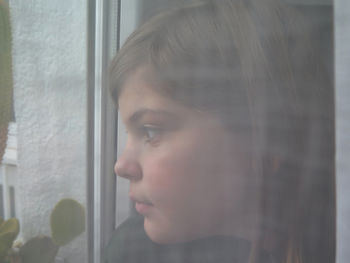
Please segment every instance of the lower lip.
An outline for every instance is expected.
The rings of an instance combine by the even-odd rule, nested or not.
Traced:
[[[136,211],[141,214],[144,215],[148,214],[150,210],[152,207],[152,205],[144,203],[136,202],[135,207]]]

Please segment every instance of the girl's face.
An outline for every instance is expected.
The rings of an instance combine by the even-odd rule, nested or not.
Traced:
[[[245,135],[235,135],[224,128],[219,118],[208,113],[198,111],[180,104],[159,94],[152,83],[144,80],[144,71],[139,70],[128,79],[119,98],[120,113],[127,130],[128,137],[125,149],[115,165],[115,173],[130,180],[130,198],[135,202],[137,211],[144,216],[144,228],[149,237],[154,241],[160,243],[169,243],[180,242],[213,235],[236,233],[237,228],[246,225],[245,218],[251,215],[254,206],[248,203],[255,191],[252,187],[251,159],[249,153]]]

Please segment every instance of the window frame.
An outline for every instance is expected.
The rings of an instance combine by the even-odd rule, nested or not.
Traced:
[[[102,249],[107,243],[114,229],[115,213],[115,178],[113,170],[115,159],[116,138],[117,122],[115,107],[108,93],[107,72],[108,64],[118,48],[119,44],[119,21],[121,0],[88,0],[88,19],[87,23],[88,31],[88,47],[87,51],[88,65],[87,74],[88,90],[87,94],[88,98],[88,107],[87,112],[88,116],[87,149],[87,204],[88,258],[88,263],[98,263],[102,262]]]

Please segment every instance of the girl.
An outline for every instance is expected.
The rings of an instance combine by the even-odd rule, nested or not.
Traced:
[[[112,95],[118,106],[128,133],[127,145],[115,166],[115,173],[130,180],[130,197],[135,203],[136,210],[142,217],[128,220],[118,228],[106,250],[106,262],[283,262],[287,263],[334,262],[335,240],[333,156],[333,116],[331,83],[319,60],[320,53],[312,38],[313,28],[292,8],[271,0],[202,0],[158,15],[136,30],[129,38],[112,63],[110,75]]]

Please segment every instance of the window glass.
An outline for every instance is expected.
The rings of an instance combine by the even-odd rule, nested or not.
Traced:
[[[335,196],[345,205],[340,208],[347,212],[346,195],[339,185],[335,192],[335,101],[333,44],[334,14],[332,1],[311,0],[259,1],[154,1],[131,1],[121,6],[121,48],[111,65],[110,77],[112,96],[118,106],[118,145],[115,171],[117,175],[116,208],[116,230],[104,254],[105,262],[116,260],[136,262],[142,258],[146,262],[230,262],[234,259],[238,262],[335,262],[336,222],[342,222],[338,227],[346,229],[345,217],[335,210]],[[343,232],[337,239],[339,252],[346,241],[348,235]],[[344,114],[340,121],[347,123]],[[135,33],[125,40],[135,28]],[[342,256],[337,261],[345,262]],[[343,172],[338,178],[345,178]]]
[[[1,41],[5,41],[4,33],[13,32],[6,43],[1,42],[1,48],[8,47],[6,55],[7,61],[6,67],[10,69],[2,80],[1,89],[5,88],[3,80],[8,80],[14,84],[10,86],[13,101],[11,122],[8,128],[6,151],[1,165],[0,180],[0,215],[5,220],[17,218],[20,231],[16,237],[18,227],[15,220],[4,222],[11,225],[9,229],[2,224],[1,231],[10,231],[15,238],[5,244],[1,243],[1,247],[12,247],[12,252],[1,250],[1,263],[6,255],[13,253],[12,257],[20,257],[22,261],[12,258],[13,262],[87,262],[87,238],[85,226],[86,198],[86,186],[87,90],[86,86],[87,50],[87,1],[33,1],[1,0]],[[1,70],[5,69],[2,59]]]

